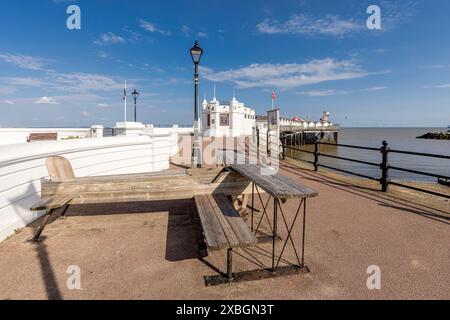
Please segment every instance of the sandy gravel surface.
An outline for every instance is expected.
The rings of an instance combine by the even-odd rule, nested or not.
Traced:
[[[44,241],[33,245],[25,242],[38,223],[23,230],[0,244],[0,299],[348,299],[450,299],[450,205],[446,203],[395,190],[387,195],[377,191],[377,185],[365,185],[334,174],[315,173],[284,162],[282,172],[303,184],[319,191],[319,197],[308,201],[306,256],[306,263],[311,270],[310,274],[213,287],[205,287],[202,276],[215,274],[215,268],[225,270],[225,252],[206,252],[202,249],[202,237],[194,202],[192,200],[74,206],[70,207],[67,218],[56,220],[46,227]],[[367,290],[367,267],[374,264],[381,268],[381,290]],[[81,290],[68,290],[66,283],[69,276],[66,272],[69,265],[78,265],[81,271]],[[250,269],[256,266],[236,255],[235,260],[236,271]],[[285,206],[286,219],[291,220],[297,204],[291,200]],[[300,244],[300,224],[294,235],[294,242]],[[286,233],[281,219],[279,226],[282,238]],[[293,258],[293,250],[288,246],[287,257]],[[270,246],[261,244],[261,249],[269,250]],[[261,257],[266,264],[270,261]],[[256,208],[262,208],[258,202]]]

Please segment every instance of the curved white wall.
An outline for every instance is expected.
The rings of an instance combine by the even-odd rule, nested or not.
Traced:
[[[6,146],[0,146],[0,241],[13,234],[15,229],[24,227],[40,216],[44,212],[29,212],[30,206],[40,200],[41,179],[48,177],[45,160],[48,156],[60,155],[65,157],[71,161],[76,176],[88,176],[159,171],[169,168],[169,158],[174,146],[170,134],[151,134],[131,137],[115,137],[59,141],[38,142],[27,144],[21,144]]]
[[[91,138],[91,128],[0,128],[0,145],[7,145],[21,143],[26,143],[30,133],[48,133],[57,132],[57,139],[60,140],[68,137]]]

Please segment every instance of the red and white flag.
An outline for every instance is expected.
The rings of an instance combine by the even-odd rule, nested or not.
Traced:
[[[272,99],[273,101],[276,100],[276,95],[274,91],[272,89]]]

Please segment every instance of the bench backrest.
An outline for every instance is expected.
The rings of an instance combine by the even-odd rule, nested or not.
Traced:
[[[30,133],[28,140],[29,142],[34,141],[53,140],[57,140],[57,133]]]
[[[50,179],[53,182],[61,182],[74,180],[75,176],[70,162],[66,158],[59,156],[53,156],[46,159],[46,164]]]

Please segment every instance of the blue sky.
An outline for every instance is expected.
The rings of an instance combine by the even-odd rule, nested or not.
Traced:
[[[128,80],[130,91],[135,88],[141,93],[138,103],[138,119],[144,123],[167,124],[172,123],[191,124],[193,116],[193,66],[188,50],[197,38],[205,51],[201,64],[200,96],[211,100],[214,82],[217,87],[217,99],[229,101],[235,89],[237,98],[263,115],[270,107],[272,88],[277,94],[276,104],[287,118],[295,115],[314,120],[319,118],[323,110],[330,110],[333,121],[344,126],[445,126],[450,124],[450,27],[450,2],[445,0],[409,1],[322,0],[244,1],[227,0],[187,1],[92,0],[88,1],[42,0],[4,1],[0,16],[0,126],[89,126],[93,124],[111,125],[123,119],[123,81]],[[81,7],[81,30],[68,30],[66,26],[66,9],[71,3]],[[370,30],[366,27],[367,7],[375,3],[381,8],[382,30]],[[130,102],[128,117],[132,118],[132,106]]]

